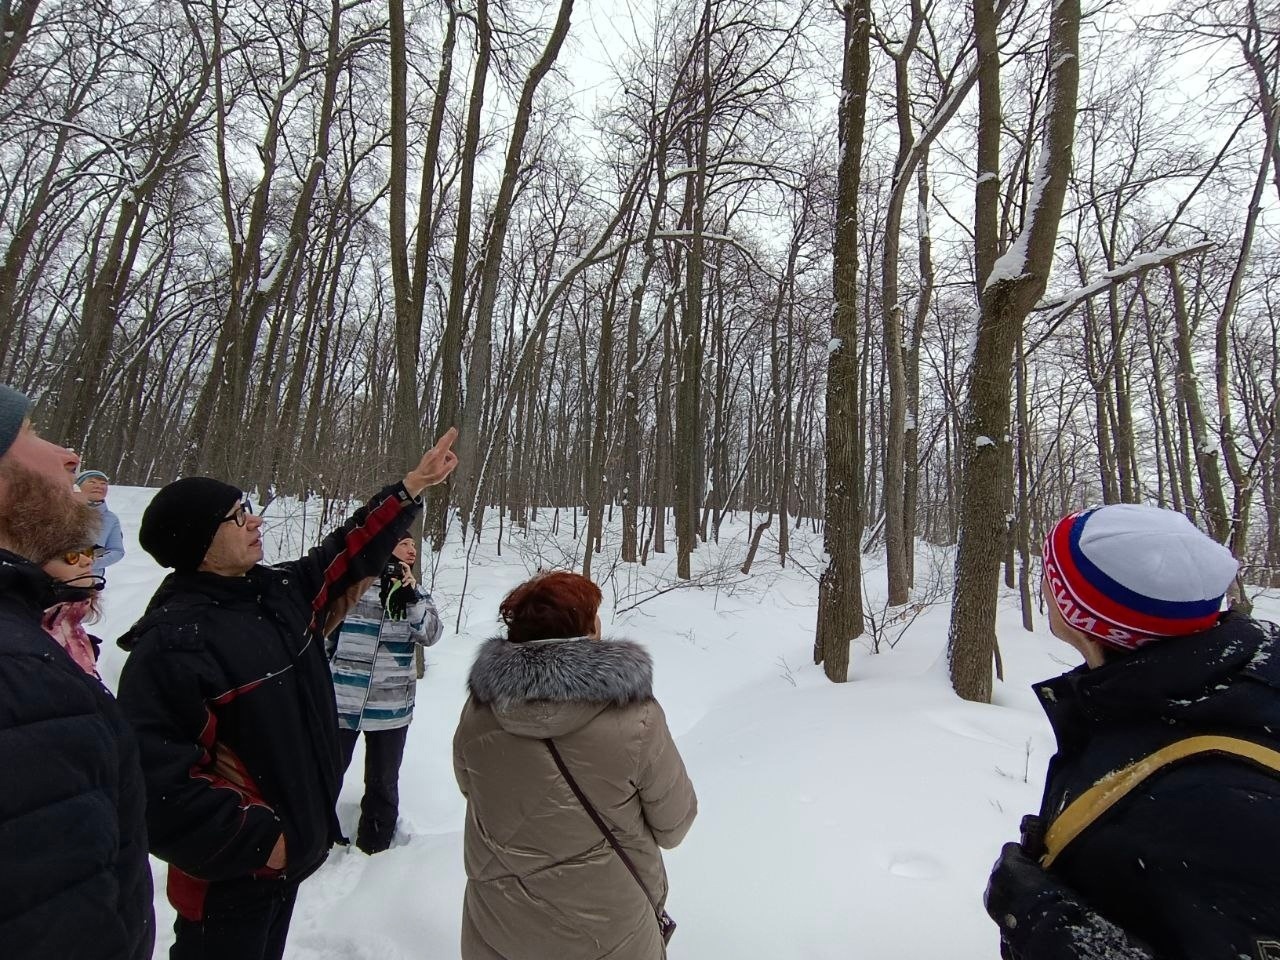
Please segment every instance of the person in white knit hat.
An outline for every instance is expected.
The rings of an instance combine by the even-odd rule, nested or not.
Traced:
[[[1052,633],[1082,653],[1084,665],[1034,687],[1057,736],[1058,750],[1049,765],[1040,813],[1023,819],[1022,842],[1006,844],[990,876],[984,903],[1001,930],[1001,956],[1015,960],[1110,958],[1114,960],[1280,960],[1280,709],[1280,629],[1221,606],[1239,566],[1228,550],[1175,511],[1121,503],[1069,515],[1055,525],[1045,540],[1043,584]]]
[[[93,573],[102,578],[105,586],[107,568],[124,558],[125,550],[121,525],[118,517],[107,505],[106,500],[109,489],[109,477],[101,470],[82,470],[76,477],[76,484],[100,517],[102,522],[94,544]]]

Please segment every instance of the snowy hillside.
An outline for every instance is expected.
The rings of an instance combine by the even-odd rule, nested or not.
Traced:
[[[1007,675],[992,707],[963,703],[950,694],[942,658],[949,609],[941,603],[923,613],[893,648],[876,655],[859,645],[848,685],[832,686],[810,662],[817,584],[791,563],[784,572],[763,549],[749,580],[735,572],[745,552],[745,516],[695,558],[705,571],[723,564],[734,582],[654,595],[674,554],[655,558],[637,575],[597,560],[605,595],[605,632],[642,641],[655,657],[657,691],[700,796],[700,816],[686,842],[667,857],[673,893],[668,907],[680,926],[669,953],[672,959],[730,957],[740,960],[913,960],[934,956],[978,960],[996,957],[997,934],[981,908],[981,892],[1000,843],[1015,836],[1019,816],[1036,808],[1052,736],[1027,686],[1075,663],[1071,651],[1046,633],[1024,634],[1011,602],[1001,614],[1000,635]],[[352,848],[334,853],[325,867],[302,887],[286,956],[291,960],[446,960],[455,959],[464,882],[461,853],[463,805],[451,772],[450,745],[474,648],[495,630],[497,601],[541,562],[564,556],[544,532],[507,543],[497,558],[491,538],[472,557],[468,572],[461,548],[451,544],[438,569],[434,593],[447,625],[443,640],[430,651],[401,775],[402,833],[391,850],[371,859]],[[151,490],[114,487],[109,500],[125,526],[128,556],[112,570],[101,634],[112,642],[143,609],[162,573],[137,546],[135,529]],[[267,559],[285,559],[297,534],[296,508],[277,503],[268,512]],[[345,828],[355,830],[362,756],[357,752],[338,809]],[[167,954],[173,915],[163,896],[163,867],[156,862],[159,959]],[[125,655],[110,642],[103,654],[103,674],[113,689]],[[796,539],[796,557],[812,570],[819,543]],[[873,560],[866,574],[874,608],[883,573]],[[453,631],[465,578],[461,633]],[[1280,608],[1262,601],[1263,614]]]

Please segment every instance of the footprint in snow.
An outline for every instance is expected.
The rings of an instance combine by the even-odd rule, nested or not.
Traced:
[[[349,937],[341,935],[315,933],[298,935],[290,930],[288,960],[412,960],[409,954],[385,938],[362,933],[359,937]]]
[[[912,854],[902,854],[892,857],[888,867],[888,872],[892,875],[909,879],[930,880],[939,878],[942,874],[942,866],[938,861],[926,855]]]

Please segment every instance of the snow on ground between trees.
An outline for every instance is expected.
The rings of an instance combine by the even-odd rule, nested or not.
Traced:
[[[616,542],[594,561],[605,596],[605,633],[645,643],[655,659],[655,687],[699,794],[700,816],[684,845],[666,855],[672,890],[668,909],[680,924],[668,956],[696,960],[718,956],[747,960],[911,960],[931,956],[987,960],[997,955],[997,933],[980,904],[987,874],[1001,843],[1016,836],[1019,817],[1036,809],[1053,738],[1028,686],[1077,663],[1072,651],[1049,636],[1042,617],[1036,635],[1021,630],[1014,596],[1002,603],[998,631],[1007,675],[990,707],[960,701],[949,690],[944,657],[949,607],[944,601],[923,609],[900,637],[883,611],[883,562],[867,557],[868,609],[885,623],[886,640],[873,655],[869,636],[855,641],[850,684],[830,685],[811,661],[817,593],[821,540],[805,528],[793,533],[793,562],[782,570],[767,538],[749,578],[737,572],[752,532],[745,514],[724,522],[720,544],[703,545],[693,558],[703,586],[658,593],[674,580],[674,549],[634,571],[614,562]],[[498,632],[497,605],[503,594],[540,565],[561,565],[572,550],[572,522],[562,510],[558,538],[548,532],[551,513],[542,510],[536,530],[504,541],[499,558],[489,529],[466,571],[465,553],[454,537],[441,559],[433,591],[447,629],[440,643],[429,650],[401,775],[401,823],[392,849],[371,859],[353,848],[338,851],[300,890],[286,960],[445,960],[456,958],[464,883],[461,835],[464,806],[451,773],[451,738],[465,695],[465,678],[478,643]],[[113,641],[140,614],[163,574],[136,543],[138,520],[153,490],[114,486],[109,499],[125,530],[127,557],[111,569],[105,616],[95,629],[106,639],[101,672],[113,690],[125,655]],[[270,561],[300,553],[301,508],[289,500],[270,505],[264,541]],[[340,794],[339,819],[353,832],[361,793],[362,745]],[[155,957],[167,957],[173,914],[164,897],[164,865],[153,860],[159,935]],[[950,567],[921,546],[917,574],[950,576]],[[1280,618],[1280,602],[1261,598],[1259,615]],[[461,633],[453,631],[465,578]],[[314,538],[318,510],[306,522]]]

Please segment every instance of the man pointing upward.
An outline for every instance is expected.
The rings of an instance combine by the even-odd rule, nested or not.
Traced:
[[[337,602],[362,580],[378,574],[419,513],[423,490],[446,479],[457,463],[452,427],[402,480],[383,489],[302,559],[273,566],[262,566],[261,519],[238,488],[205,476],[180,479],[161,489],[143,514],[139,542],[159,563],[174,570],[161,584],[142,619],[118,642],[130,653],[120,680],[120,703],[139,737],[147,789],[147,814],[151,852],[169,863],[168,897],[178,914],[170,960],[277,960],[282,956],[298,884],[318,868],[340,833],[334,809],[343,776],[333,688],[321,633]]]

